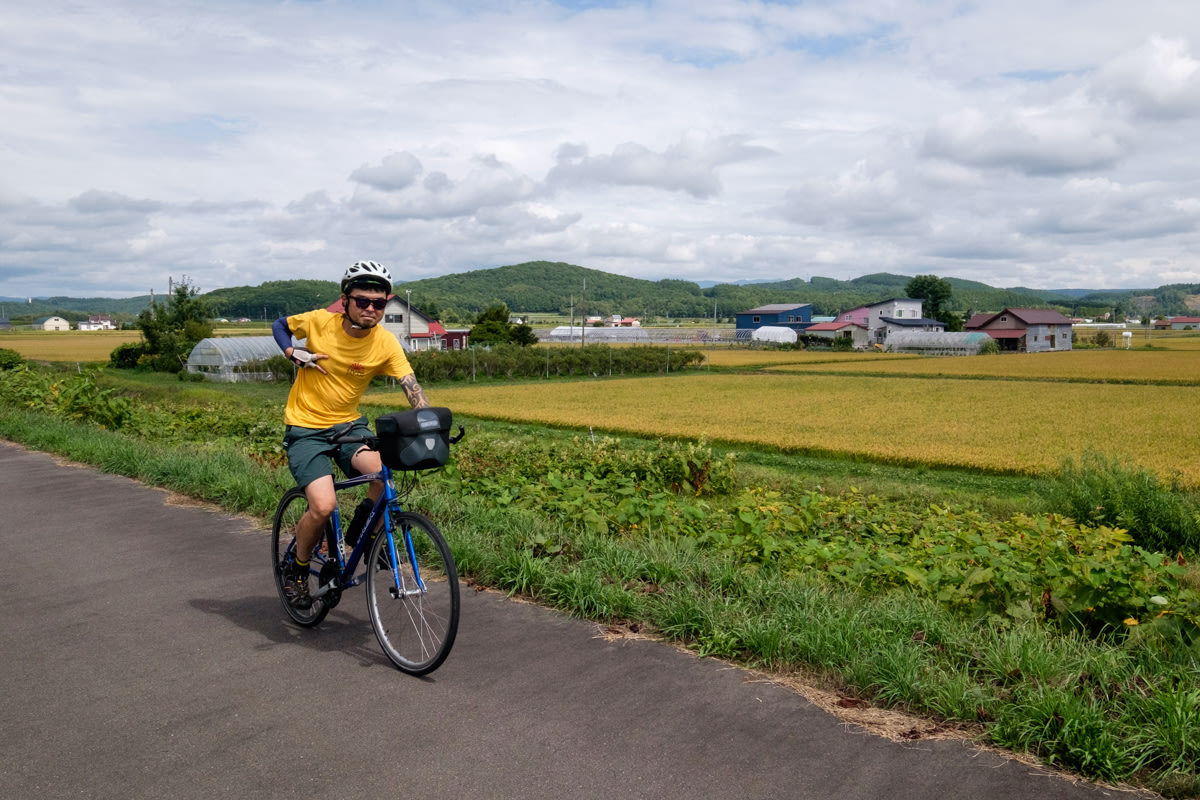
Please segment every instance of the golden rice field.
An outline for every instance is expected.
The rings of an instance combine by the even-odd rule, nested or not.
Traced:
[[[898,355],[867,356],[840,360],[836,363],[813,362],[811,366],[825,372],[832,371],[856,373],[973,377],[1000,377],[1021,379],[1149,382],[1158,381],[1200,384],[1200,349],[1115,349],[1079,350],[1051,353],[1019,353],[990,356],[927,358]],[[810,365],[792,362],[769,367],[781,371],[806,370]]]
[[[25,358],[38,361],[67,362],[87,362],[108,361],[110,353],[121,344],[141,341],[140,331],[0,331],[0,347],[15,351]]]
[[[140,331],[35,331],[23,330],[0,332],[0,347],[16,351],[23,357],[31,360],[53,362],[107,362],[112,351],[121,344],[142,341]],[[214,336],[259,336],[270,335],[269,327],[264,324],[258,325],[248,324],[215,329]]]
[[[681,348],[701,351],[706,357],[706,363],[716,367],[749,368],[765,368],[788,365],[808,365],[847,362],[862,365],[870,364],[880,360],[911,359],[920,359],[920,356],[877,353],[849,353],[826,350],[781,350],[754,348],[714,348],[709,350],[699,346]]]
[[[470,416],[653,436],[696,438],[766,446],[791,451],[862,457],[892,463],[927,464],[1026,474],[1054,468],[1090,448],[1150,469],[1167,478],[1177,473],[1185,484],[1200,487],[1200,460],[1195,457],[1195,433],[1200,415],[1200,396],[1193,387],[914,378],[760,373],[752,375],[714,374],[555,384],[429,387],[430,401]]]

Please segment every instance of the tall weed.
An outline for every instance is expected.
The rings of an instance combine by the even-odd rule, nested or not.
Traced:
[[[1058,474],[1047,479],[1039,491],[1051,508],[1084,524],[1118,527],[1128,530],[1138,544],[1152,550],[1192,553],[1200,549],[1200,505],[1195,496],[1185,492],[1176,480],[1166,484],[1153,473],[1141,467],[1126,465],[1116,458],[1090,450],[1083,453],[1078,463],[1069,458],[1064,461]]]

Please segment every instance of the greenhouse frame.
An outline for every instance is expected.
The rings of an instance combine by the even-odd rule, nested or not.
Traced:
[[[886,340],[886,350],[895,353],[908,353],[932,356],[950,356],[977,355],[991,338],[988,334],[981,331],[961,332],[916,331],[893,332]]]
[[[189,373],[200,373],[210,380],[224,382],[267,381],[272,379],[271,372],[260,370],[254,371],[247,369],[247,365],[257,365],[283,353],[272,336],[236,337],[206,338],[197,343],[188,357],[186,368]]]

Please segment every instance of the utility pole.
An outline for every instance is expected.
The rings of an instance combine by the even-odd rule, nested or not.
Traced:
[[[405,315],[406,325],[406,343],[410,349],[412,345],[411,336],[411,318],[412,314],[411,303],[411,289],[406,289],[406,306]]]
[[[583,293],[581,296],[581,307],[580,311],[581,319],[581,348],[585,347],[585,340],[586,318],[584,312],[584,299],[586,295],[586,277],[583,280]]]

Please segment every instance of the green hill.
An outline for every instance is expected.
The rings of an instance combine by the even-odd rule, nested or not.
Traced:
[[[650,320],[670,318],[730,318],[740,311],[772,303],[810,303],[816,316],[832,316],[849,309],[903,295],[911,276],[877,272],[848,280],[823,277],[799,278],[767,283],[717,284],[704,288],[691,281],[668,279],[654,281],[625,277],[562,262],[537,261],[399,283],[395,290],[399,295],[409,290],[415,307],[434,310],[439,317],[454,324],[471,322],[480,311],[503,302],[515,313],[583,316],[620,314]],[[1052,307],[1070,315],[1095,316],[1116,309],[1119,314],[1188,314],[1187,298],[1200,293],[1200,284],[1179,284],[1152,289],[1113,291],[997,288],[975,281],[946,277],[954,292],[947,309],[965,316],[977,311],[996,311],[1006,307]],[[267,319],[328,305],[338,298],[338,284],[333,281],[296,279],[215,290],[204,294],[215,317]],[[116,321],[131,322],[150,300],[148,295],[122,299],[96,298],[35,298],[32,303],[4,301],[4,312],[17,324],[54,313],[75,322],[91,313],[109,313]]]

